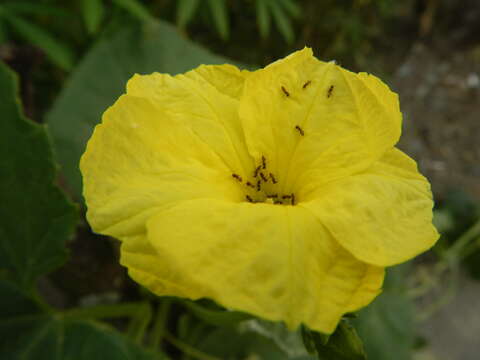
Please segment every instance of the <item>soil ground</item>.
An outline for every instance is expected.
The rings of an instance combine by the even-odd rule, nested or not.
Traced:
[[[414,45],[406,58],[396,71],[391,85],[400,97],[401,107],[404,117],[404,130],[399,146],[417,161],[422,172],[431,182],[436,201],[441,202],[450,190],[461,190],[465,192],[478,203],[480,199],[480,45],[474,45],[462,50],[448,51],[418,43]],[[428,346],[416,356],[415,360],[478,360],[480,356],[480,315],[479,310],[480,282],[473,280],[466,274],[460,274],[451,300],[431,317],[419,326],[419,331],[426,339]],[[435,296],[431,295],[422,302],[432,303],[436,301]],[[454,43],[442,49],[455,49]],[[446,290],[447,285],[443,284],[438,291]],[[424,304],[419,304],[420,310]]]
[[[421,170],[431,182],[436,198],[441,200],[449,189],[462,189],[480,201],[480,47],[460,52],[456,51],[448,54],[417,43],[404,62],[395,73],[392,86],[400,95],[401,108],[404,115],[404,131],[399,146],[417,161]]]

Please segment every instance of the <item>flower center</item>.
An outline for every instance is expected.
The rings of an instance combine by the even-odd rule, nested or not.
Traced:
[[[296,202],[295,193],[284,194],[279,192],[278,180],[275,174],[268,169],[268,163],[266,157],[262,156],[260,164],[253,169],[251,173],[251,177],[244,179],[239,175],[234,173],[232,176],[235,180],[244,186],[246,191],[245,200],[252,203],[265,203],[287,205],[295,205]]]
[[[296,198],[294,193],[281,193],[278,184],[278,179],[274,173],[268,169],[268,163],[266,157],[262,156],[259,164],[252,170],[252,176],[245,180],[239,175],[233,172],[232,176],[235,180],[246,187],[246,191],[245,200],[252,203],[264,203],[288,205],[296,205]],[[305,136],[304,128],[297,124],[293,129],[301,139]],[[290,98],[291,94],[289,90],[283,85],[279,88],[286,98]],[[326,97],[331,98],[334,89],[334,85],[330,85],[327,91]],[[302,90],[304,91],[311,85],[312,81],[308,79],[302,86]]]

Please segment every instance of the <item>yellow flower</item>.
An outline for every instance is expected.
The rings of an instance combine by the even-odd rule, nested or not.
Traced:
[[[432,200],[429,182],[417,171],[416,163],[395,147],[401,133],[401,116],[396,95],[376,77],[364,73],[354,74],[332,63],[322,62],[313,57],[310,49],[304,49],[255,72],[240,71],[232,66],[202,66],[188,73],[174,77],[164,74],[136,75],[127,83],[127,93],[105,112],[102,123],[96,127],[81,161],[88,220],[94,230],[122,240],[121,261],[129,270],[131,277],[158,295],[172,295],[194,299],[208,297],[229,308],[245,311],[270,320],[283,320],[292,329],[303,323],[315,330],[331,334],[343,314],[354,311],[370,303],[381,291],[385,267],[405,261],[430,248],[439,236],[432,225]]]

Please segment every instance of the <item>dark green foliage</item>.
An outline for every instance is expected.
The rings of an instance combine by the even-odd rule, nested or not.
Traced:
[[[416,330],[414,320],[414,307],[412,301],[406,296],[404,286],[404,281],[409,265],[402,265],[389,270],[384,288],[384,292],[371,304],[359,312],[359,317],[355,322],[359,333],[365,344],[365,348],[369,360],[410,360],[412,356],[415,339]]]
[[[72,233],[76,218],[76,208],[54,184],[56,171],[52,158],[49,140],[43,126],[35,124],[22,115],[17,96],[18,91],[15,75],[0,62],[0,113],[2,117],[0,124],[0,196],[2,203],[0,210],[0,268],[6,271],[7,277],[13,280],[25,291],[30,291],[36,279],[62,264],[66,259],[65,242]]]
[[[52,314],[41,312],[38,306],[18,289],[5,281],[0,280],[0,358],[12,360],[103,360],[107,359],[124,360],[158,360],[167,359],[159,353],[155,354],[142,349],[106,325],[91,321],[66,317],[61,314]]]
[[[87,30],[89,34],[93,34],[97,32],[105,15],[105,7],[102,0],[82,0],[82,13],[84,20],[85,25]]]
[[[339,360],[366,360],[366,356],[362,341],[359,337],[355,329],[346,318],[341,320],[333,334],[329,335],[322,334],[317,332],[311,331],[305,327],[302,326],[301,333],[304,344],[309,353],[316,354],[316,358],[320,360],[328,360],[332,359]]]
[[[466,192],[460,189],[456,189],[449,192],[436,211],[434,220],[442,236],[442,239],[435,248],[441,257],[448,257],[451,265],[457,265],[461,263],[473,278],[480,280],[480,205],[475,202]]]
[[[36,279],[61,265],[66,259],[65,241],[72,233],[76,218],[76,209],[53,183],[56,172],[47,135],[43,126],[35,124],[22,116],[17,96],[17,83],[14,74],[4,65],[0,63],[0,111],[2,118],[0,125],[0,157],[1,161],[0,194],[3,203],[0,209],[0,262],[1,266],[0,289],[0,358],[12,360],[20,359],[25,360],[82,360],[105,359],[140,360],[161,359],[160,354],[148,353],[105,325],[72,317],[65,316],[61,313],[46,312],[37,300],[34,287]]]
[[[0,5],[0,24],[5,23],[7,28],[12,32],[29,43],[42,49],[52,62],[56,65],[65,70],[71,70],[74,62],[74,57],[72,49],[65,43],[55,38],[48,30],[26,18],[26,16],[36,15],[59,16],[64,16],[67,14],[59,8],[52,6],[30,2],[18,2],[10,0]],[[6,41],[8,37],[4,34]]]

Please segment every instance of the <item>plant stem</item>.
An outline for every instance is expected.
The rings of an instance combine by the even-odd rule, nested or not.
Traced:
[[[458,239],[447,251],[447,258],[454,260],[452,261],[457,261],[461,260],[464,256],[464,249],[473,241],[480,236],[480,219],[464,233]]]
[[[133,339],[136,343],[141,344],[144,338],[147,328],[151,321],[152,317],[152,308],[149,302],[145,302],[138,305],[136,314],[132,318],[129,324],[127,332],[127,336]]]
[[[216,357],[205,353],[193,347],[174,337],[167,332],[165,330],[164,335],[163,335],[165,339],[184,353],[190,356],[199,360],[222,360]]]
[[[125,303],[106,305],[100,305],[88,307],[80,307],[67,310],[62,313],[65,317],[84,318],[99,318],[97,319],[111,318],[128,317],[133,318],[137,316],[138,314],[139,307],[145,306],[145,302],[137,302],[133,303]]]
[[[462,260],[480,248],[480,219],[458,238],[453,245],[443,252],[440,262],[435,265],[432,276],[428,276],[420,285],[408,292],[408,296],[412,298],[416,298],[423,295],[439,285],[440,280],[439,279],[444,272],[457,273],[458,271],[458,266]],[[443,299],[439,299],[438,303],[448,302],[453,297],[452,288],[449,286],[446,293],[447,300]]]
[[[170,309],[172,300],[166,297],[159,305],[156,315],[151,335],[151,345],[153,349],[157,349],[161,343],[164,336],[168,318],[168,314]]]

